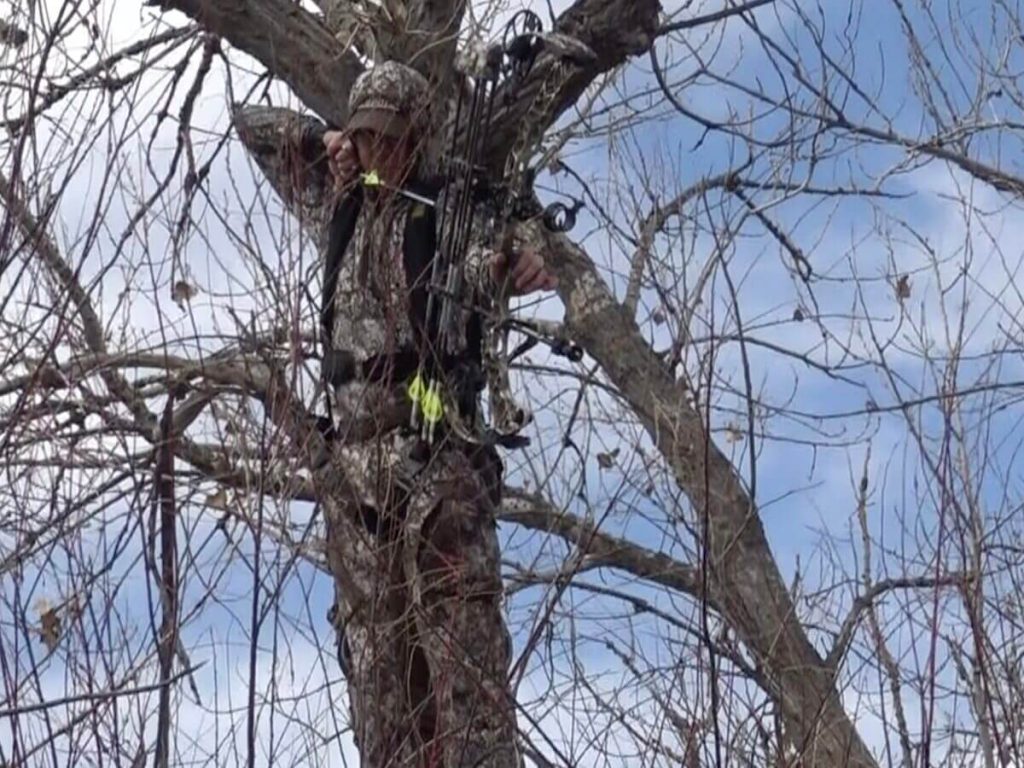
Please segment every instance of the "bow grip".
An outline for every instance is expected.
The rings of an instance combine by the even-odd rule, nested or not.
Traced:
[[[521,256],[521,252],[516,247],[513,232],[513,227],[509,226],[505,226],[499,239],[497,246],[498,253],[502,254],[506,260],[505,275],[502,281],[502,291],[507,292],[511,284],[511,276],[518,261]]]

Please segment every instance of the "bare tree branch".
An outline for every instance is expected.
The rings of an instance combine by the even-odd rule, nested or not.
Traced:
[[[676,197],[665,204],[656,206],[646,217],[640,228],[638,245],[631,259],[631,265],[623,305],[630,316],[635,316],[639,300],[642,281],[655,239],[670,219],[680,215],[688,202],[714,188],[730,188],[740,184],[738,174],[742,169],[703,179],[683,191]]]
[[[77,73],[65,83],[56,84],[48,90],[44,97],[22,116],[9,120],[1,124],[12,130],[16,130],[39,114],[68,96],[95,82],[109,89],[114,89],[122,86],[126,80],[110,78],[109,73],[113,67],[123,60],[145,53],[169,42],[181,42],[194,35],[198,29],[194,24],[183,27],[167,29],[123,48],[94,65]],[[174,48],[169,46],[163,55],[169,53]]]
[[[899,590],[922,589],[934,589],[942,587],[959,587],[971,578],[969,574],[955,573],[937,579],[930,576],[906,577],[892,578],[871,584],[870,589],[856,598],[852,608],[844,620],[834,644],[825,661],[826,665],[834,669],[840,664],[863,614],[871,608],[877,600],[888,593]]]
[[[285,81],[306,105],[327,120],[340,125],[347,120],[347,94],[362,68],[354,53],[345,50],[316,17],[288,0],[229,0],[213,3],[196,0],[153,0],[162,8],[182,11],[203,26],[208,32],[221,37],[261,62],[276,76]]]
[[[65,294],[62,305],[57,310],[58,317],[63,317],[65,309],[71,308],[81,320],[86,344],[93,353],[101,355],[106,353],[106,343],[102,326],[90,299],[81,286],[76,273],[72,270],[54,242],[5,176],[0,171],[0,198],[13,216],[16,223],[58,286]],[[126,405],[140,428],[151,430],[156,429],[156,418],[122,376],[110,370],[103,370],[101,375],[108,388]]]
[[[811,644],[796,617],[795,608],[771,554],[757,510],[733,466],[705,432],[702,419],[685,393],[641,336],[632,317],[615,301],[585,253],[566,238],[533,226],[530,239],[540,251],[551,254],[560,278],[559,291],[567,310],[566,322],[572,336],[596,359],[633,408],[648,434],[655,442],[700,519],[706,513],[709,529],[709,576],[723,614],[767,671],[790,728],[790,735],[798,745],[813,745],[817,756],[860,768],[876,765],[847,716],[832,685],[833,674]],[[807,712],[820,712],[820,722],[808,723]]]
[[[495,170],[500,169],[515,138],[523,129],[523,120],[528,121],[531,135],[542,136],[561,114],[571,107],[599,76],[616,69],[631,57],[646,52],[654,42],[659,6],[658,0],[578,0],[558,18],[553,30],[581,43],[594,53],[596,57],[575,60],[557,54],[543,54],[522,84],[515,87],[514,93],[499,92],[493,131],[488,138],[484,162]]]
[[[137,686],[100,692],[68,696],[33,704],[27,704],[22,706],[0,709],[0,717],[8,718],[26,715],[34,712],[81,702],[103,702],[122,697],[134,696],[159,690],[189,676],[203,666],[206,662],[201,662],[196,665],[178,672],[168,679],[154,684]]]
[[[595,567],[616,568],[648,581],[666,586],[700,600],[702,592],[700,575],[695,568],[685,565],[662,553],[646,549],[626,540],[603,533],[575,515],[556,509],[550,501],[538,495],[506,487],[499,518],[529,528],[554,534],[572,544],[581,547],[588,568]],[[709,595],[710,604],[717,605],[717,600]]]
[[[751,0],[737,5],[733,4],[733,0],[728,0],[728,4],[721,10],[662,25],[658,31],[659,36],[669,33],[713,24],[744,13],[749,12],[766,5],[774,4],[775,0]]]

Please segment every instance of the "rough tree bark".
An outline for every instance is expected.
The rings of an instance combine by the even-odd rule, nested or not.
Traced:
[[[781,708],[792,745],[803,754],[803,765],[863,768],[877,764],[846,714],[834,685],[834,673],[811,645],[768,545],[757,508],[737,472],[704,429],[703,417],[691,404],[682,385],[676,381],[646,341],[626,308],[616,301],[586,254],[568,239],[533,226],[530,239],[552,256],[560,279],[559,292],[565,304],[567,332],[596,359],[627,400],[655,443],[693,506],[698,520],[707,530],[710,599],[758,661],[769,692]]]
[[[700,414],[689,404],[682,389],[643,338],[629,312],[615,300],[587,254],[565,237],[533,229],[528,236],[544,246],[558,274],[570,333],[603,367],[606,374],[625,396],[668,463],[706,530],[709,543],[709,599],[757,660],[759,679],[783,712],[788,740],[802,753],[802,765],[871,767],[876,764],[843,708],[830,669],[811,645],[770,551],[755,504],[737,472],[704,431]],[[181,10],[260,61],[287,83],[309,107],[331,122],[343,121],[346,93],[360,65],[324,23],[286,0],[257,0],[253,2],[200,3],[195,0],[160,0],[162,6]],[[528,111],[535,131],[545,131],[598,77],[651,48],[656,36],[659,6],[656,0],[578,0],[558,20],[556,30],[585,42],[597,55],[596,61],[569,63],[545,57],[500,117],[486,151],[492,167],[497,167],[514,140],[518,124]],[[373,38],[382,51],[409,59],[426,39],[450,53],[454,44],[451,34],[462,17],[462,2],[421,2],[387,3],[405,12],[404,22],[393,17]],[[262,168],[285,199],[292,188],[292,207],[299,213],[309,201],[309,190],[295,190],[275,172],[273,137],[281,120],[290,119],[289,111],[239,106],[234,120]],[[367,561],[358,535],[350,537],[335,567],[337,579],[355,591],[367,580],[346,570],[353,564]],[[416,61],[437,83],[448,79],[451,56],[427,56]],[[325,0],[334,33],[345,26],[347,2]],[[403,33],[410,18],[422,22],[419,40]],[[543,111],[532,110],[540,87],[549,88]]]
[[[305,104],[329,122],[340,125],[347,119],[347,94],[363,67],[354,53],[342,47],[321,20],[292,3],[281,0],[249,2],[245,0],[158,0],[155,4],[163,8],[181,11],[202,25],[208,32],[223,38],[239,49],[259,60],[275,76],[285,82]]]

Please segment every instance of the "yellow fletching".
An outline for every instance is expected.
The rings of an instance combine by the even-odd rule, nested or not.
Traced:
[[[420,374],[417,374],[409,384],[408,387],[408,393],[411,400],[418,403],[422,400],[427,390],[425,383]]]
[[[444,412],[444,406],[440,394],[435,386],[425,393],[421,402],[421,406],[425,422],[428,423],[437,423],[442,419]]]

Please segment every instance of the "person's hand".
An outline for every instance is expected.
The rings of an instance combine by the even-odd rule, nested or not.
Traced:
[[[322,138],[327,151],[329,166],[339,188],[353,181],[360,171],[360,166],[358,156],[354,142],[342,131],[331,130],[326,132]]]
[[[509,257],[503,253],[498,253],[493,256],[491,263],[491,274],[497,284],[501,285],[508,278],[516,295],[524,295],[543,290],[554,290],[558,284],[558,279],[546,266],[543,256],[540,253],[527,249],[520,252],[509,267]]]

